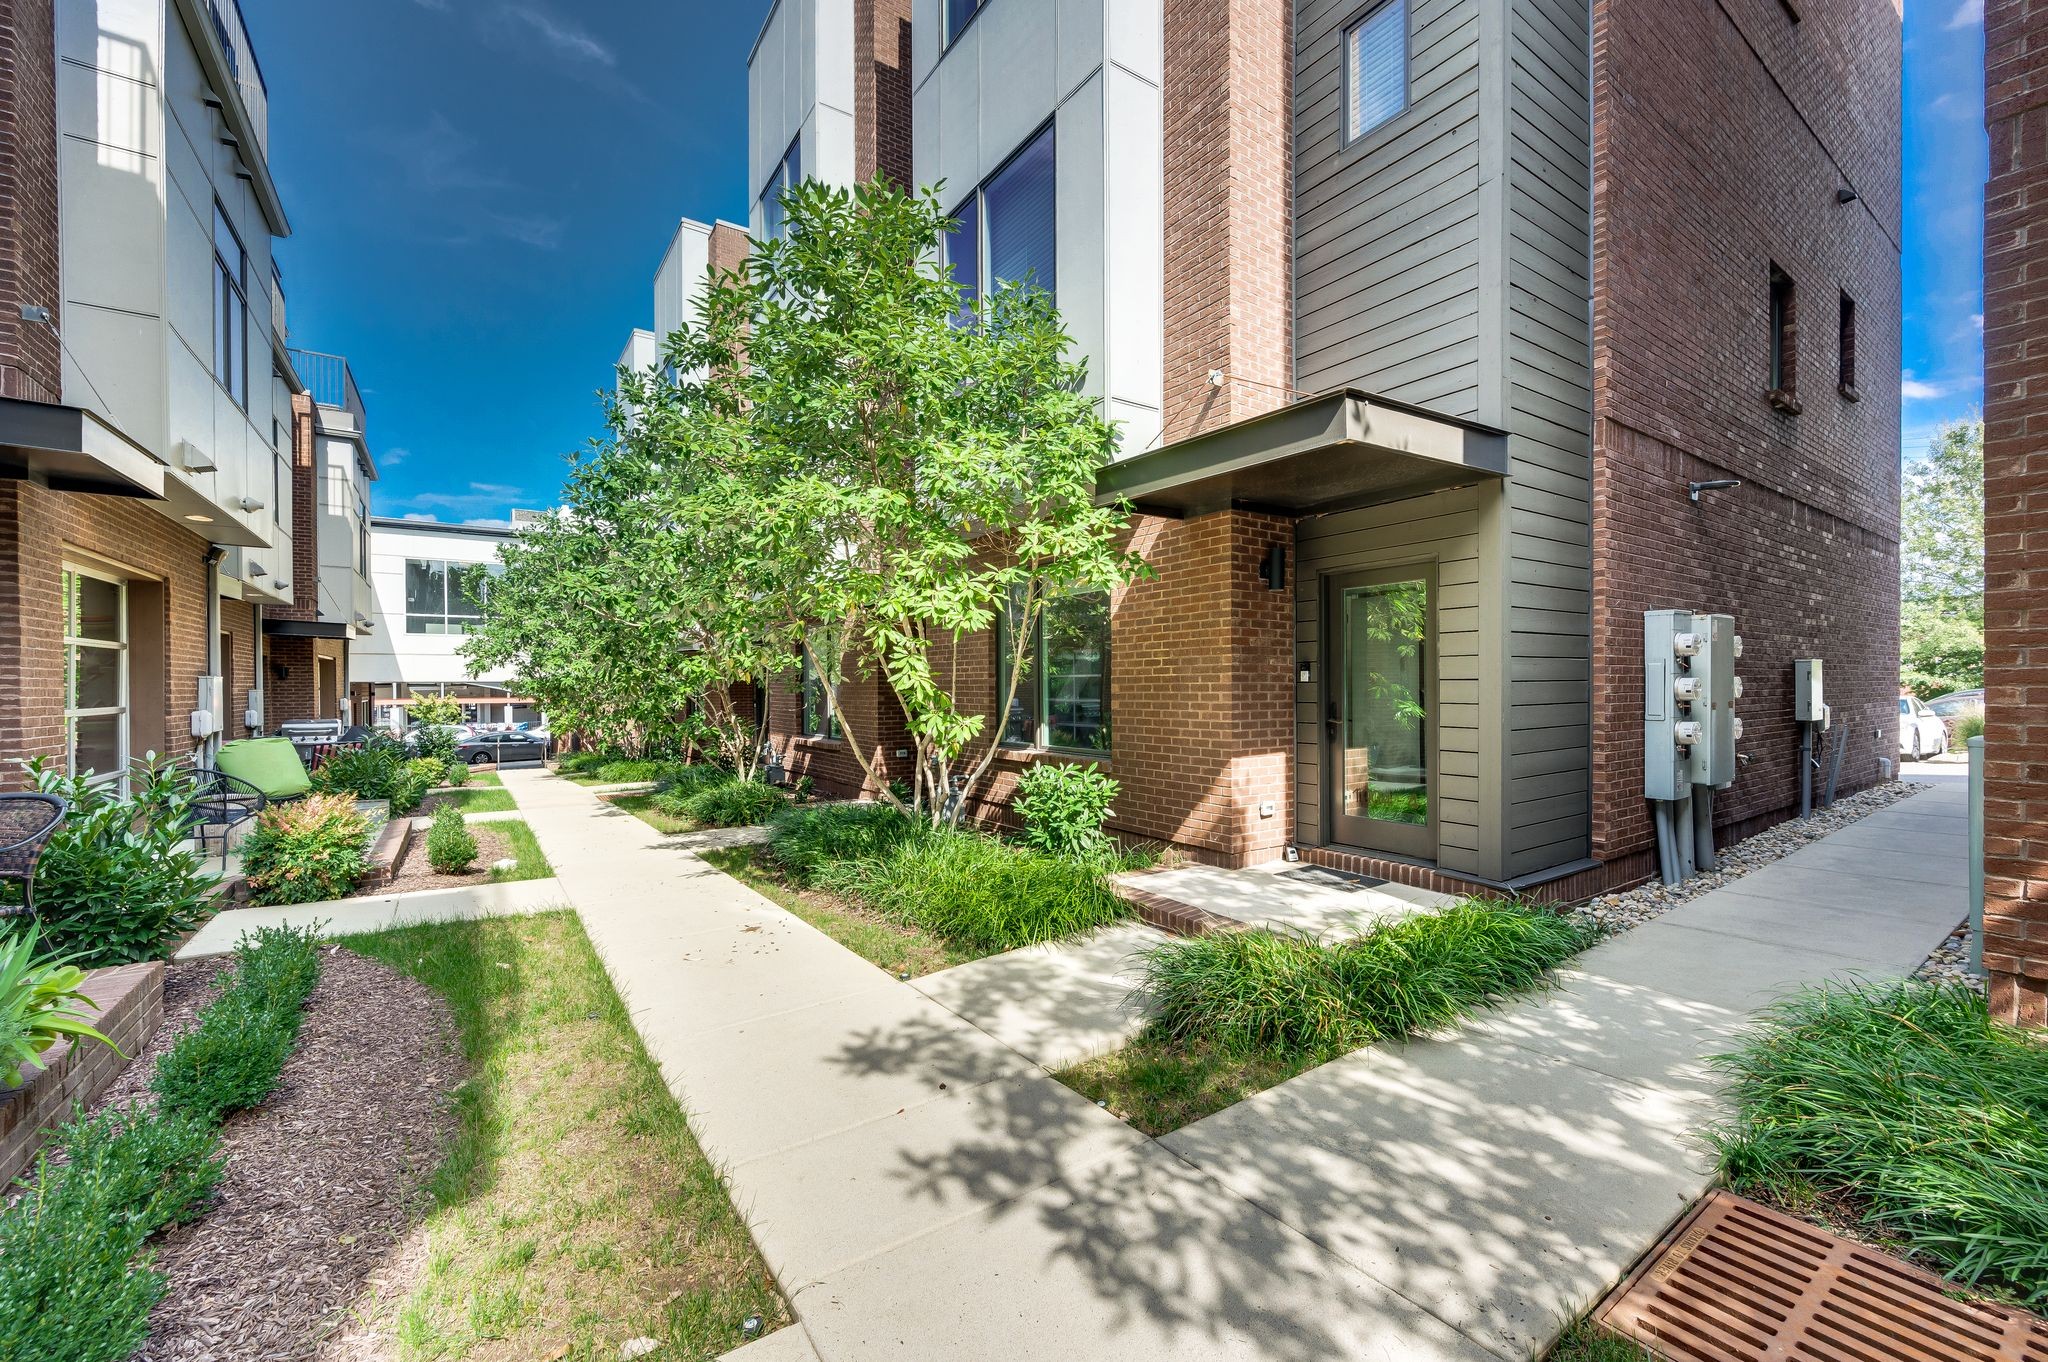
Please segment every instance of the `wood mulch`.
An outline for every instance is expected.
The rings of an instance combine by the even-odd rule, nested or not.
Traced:
[[[455,1129],[451,1095],[466,1075],[446,1002],[416,980],[339,947],[324,947],[320,981],[308,1002],[302,1032],[277,1089],[261,1107],[231,1117],[221,1131],[227,1171],[197,1221],[166,1231],[155,1247],[157,1268],[168,1276],[169,1292],[151,1314],[149,1339],[134,1356],[137,1362],[192,1362],[215,1359],[288,1362],[311,1358],[427,1207],[423,1186]],[[201,961],[168,966],[164,1026],[101,1100],[100,1106],[146,1100],[156,1058],[193,1024],[224,961]]]
[[[387,882],[361,893],[376,896],[398,893],[473,886],[491,882],[491,864],[500,859],[516,859],[517,853],[507,834],[496,830],[488,823],[472,822],[467,825],[478,846],[478,855],[470,872],[458,875],[442,874],[433,869],[428,858],[426,828],[416,828],[404,857]]]

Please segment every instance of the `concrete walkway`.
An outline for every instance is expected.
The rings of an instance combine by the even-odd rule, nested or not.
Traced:
[[[657,1060],[799,1316],[798,1327],[741,1350],[749,1362],[915,1357],[978,1359],[1472,1359],[1529,1357],[1627,1267],[1706,1180],[1689,1135],[1707,1115],[1702,1055],[1721,1047],[1746,1010],[1798,980],[1849,971],[1905,970],[1961,918],[1961,803],[1932,793],[1880,814],[1884,842],[1926,880],[1825,842],[1598,950],[1553,994],[1506,1009],[1441,1042],[1367,1050],[1155,1142],[1045,1076],[1043,1066],[1113,1043],[1130,1021],[1100,1010],[1103,997],[1128,988],[1127,957],[1147,929],[1118,929],[1084,942],[980,962],[905,985],[584,789],[539,772],[504,773]]]
[[[225,954],[233,951],[244,933],[264,927],[319,925],[328,936],[352,935],[423,923],[466,920],[533,913],[568,907],[568,896],[555,878],[539,879],[370,896],[279,907],[230,908],[215,915],[176,952],[173,959],[184,960]]]

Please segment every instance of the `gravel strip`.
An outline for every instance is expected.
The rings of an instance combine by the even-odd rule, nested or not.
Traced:
[[[1791,819],[1718,851],[1719,870],[1696,875],[1672,887],[1655,880],[1626,892],[1600,896],[1572,909],[1575,914],[1591,919],[1610,932],[1620,932],[1652,920],[1682,904],[1738,879],[1862,818],[1931,787],[1902,779],[1837,799],[1834,805],[1804,820]]]
[[[323,1335],[340,1324],[364,1284],[396,1247],[425,1204],[422,1188],[455,1126],[450,1095],[465,1076],[451,1016],[440,997],[410,977],[337,947],[327,947],[296,1050],[285,1066],[280,1087],[261,1107],[230,1119],[221,1132],[228,1169],[200,1220],[168,1231],[156,1247],[156,1265],[169,1277],[169,1292],[151,1315],[149,1339],[133,1357],[138,1362],[244,1359],[279,1362],[313,1357]],[[191,1025],[223,961],[171,965],[166,984],[166,1022],[151,1045],[122,1075],[102,1103],[145,1099],[154,1059]]]
[[[1914,973],[1916,979],[1932,981],[1959,981],[1967,984],[1981,993],[1986,991],[1986,977],[1970,971],[1971,924],[1966,918]]]

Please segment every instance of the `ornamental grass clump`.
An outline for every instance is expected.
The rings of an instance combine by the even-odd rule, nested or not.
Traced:
[[[760,824],[789,803],[788,795],[757,780],[743,779],[721,767],[705,764],[667,768],[662,777],[662,788],[653,796],[652,803],[662,813],[709,827],[740,827]]]
[[[1718,1060],[1729,1076],[1733,1120],[1710,1135],[1734,1189],[1800,1209],[1825,1199],[1965,1283],[2010,1294],[2037,1311],[2048,1305],[2048,1044],[1991,1021],[1984,999],[1963,983],[1826,984],[1797,993],[1770,1010],[1739,1050]]]
[[[453,805],[444,805],[436,811],[427,837],[426,848],[430,865],[438,873],[451,875],[468,873],[479,854],[479,848],[475,837],[467,828],[461,811]]]
[[[801,886],[814,882],[826,867],[836,862],[879,860],[916,836],[919,829],[907,815],[884,803],[790,807],[775,814],[768,823],[767,853],[780,868]]]
[[[1378,923],[1356,938],[1331,943],[1302,932],[1234,931],[1163,943],[1145,956],[1142,989],[1152,1000],[1151,1036],[1175,1044],[1216,1046],[1228,1051],[1323,1056],[1440,1027],[1481,1005],[1527,989],[1594,940],[1591,930],[1547,909],[1469,899],[1440,911]]]
[[[241,843],[242,864],[252,902],[259,905],[283,905],[343,898],[352,892],[367,872],[370,823],[347,794],[314,795],[297,802],[271,806],[258,815],[255,828]]]

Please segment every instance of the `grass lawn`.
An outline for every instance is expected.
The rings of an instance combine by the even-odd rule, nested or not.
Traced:
[[[988,955],[990,951],[954,943],[922,929],[900,923],[827,892],[797,888],[768,861],[760,847],[743,846],[700,852],[700,858],[753,888],[872,963],[893,974],[917,977]]]
[[[500,785],[493,787],[461,787],[449,789],[438,789],[429,793],[428,802],[452,803],[465,813],[500,812],[515,811],[518,807],[510,792]]]
[[[501,777],[494,771],[472,771],[466,783],[466,787],[483,787],[502,788],[503,784]]]
[[[1147,1135],[1160,1136],[1221,1110],[1310,1069],[1320,1062],[1316,1057],[1233,1053],[1212,1045],[1180,1046],[1143,1034],[1115,1052],[1054,1073],[1054,1078],[1093,1100],[1105,1102],[1110,1111]]]
[[[666,835],[698,830],[701,825],[689,818],[664,812],[655,805],[655,795],[643,794],[615,796],[606,801],[632,814]]]
[[[1628,1341],[1586,1323],[1579,1323],[1568,1329],[1551,1352],[1546,1357],[1545,1362],[1654,1362],[1655,1354],[1640,1344]]]
[[[582,1362],[618,1358],[623,1341],[645,1335],[664,1344],[657,1357],[709,1359],[747,1342],[742,1322],[754,1315],[768,1332],[789,1321],[788,1311],[713,1167],[697,1146],[573,914],[560,911],[532,917],[417,926],[347,939],[350,948],[418,978],[449,999],[472,1075],[457,1093],[458,1132],[428,1191],[420,1269],[400,1298],[382,1305],[402,1359],[545,1358]]]
[[[516,866],[507,872],[492,871],[492,880],[500,882],[520,881],[553,877],[554,873],[530,827],[521,820],[494,821],[486,826],[508,838],[512,845]]]

